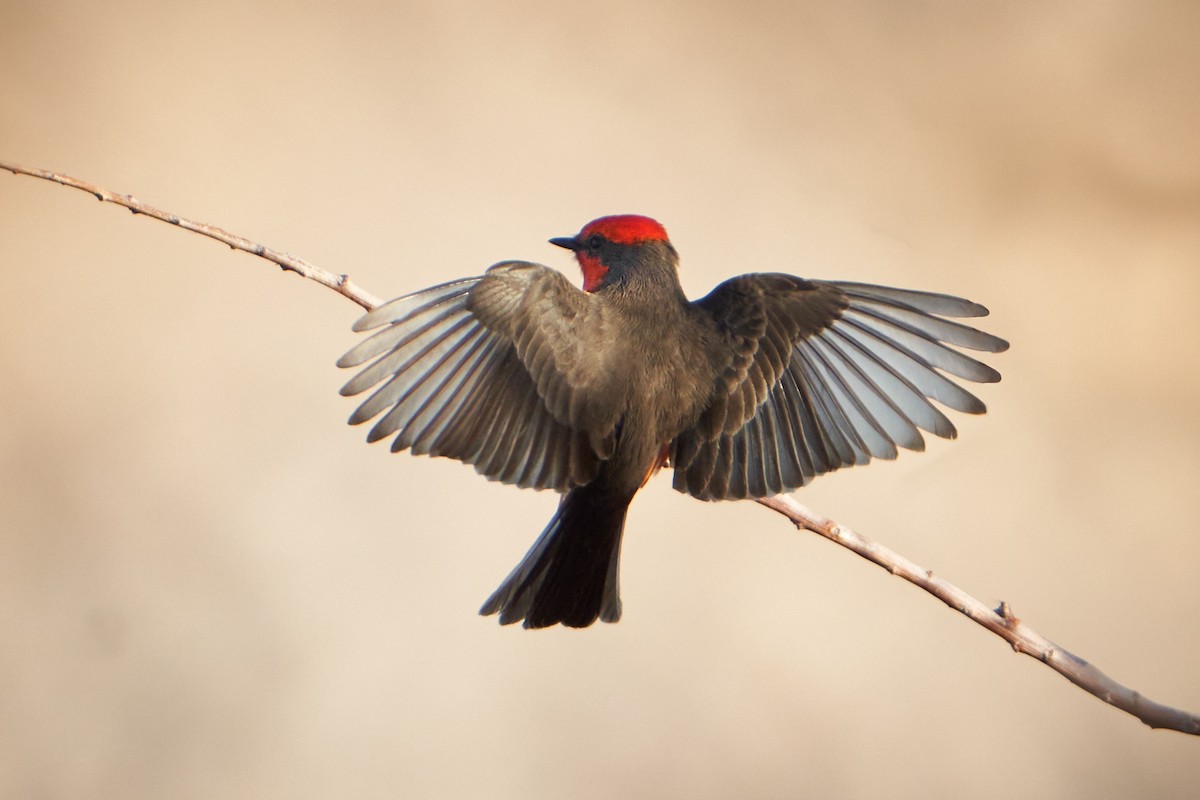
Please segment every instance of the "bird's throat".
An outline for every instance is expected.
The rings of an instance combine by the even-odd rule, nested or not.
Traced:
[[[608,272],[608,267],[601,263],[598,258],[578,252],[577,257],[583,276],[583,290],[590,293],[599,288]]]

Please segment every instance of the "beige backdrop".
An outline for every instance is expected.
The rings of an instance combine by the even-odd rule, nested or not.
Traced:
[[[1200,711],[1200,363],[1200,53],[1197,3],[598,3],[98,3],[9,0],[0,11],[0,156],[77,175],[300,255],[388,296],[476,272],[505,257],[539,259],[577,275],[567,255],[544,242],[604,213],[642,212],[662,219],[684,258],[683,283],[694,297],[740,271],[776,270],[962,293],[994,309],[985,326],[1014,343],[995,363],[1005,382],[980,390],[992,414],[960,422],[960,441],[819,480],[801,498],[993,602],[1004,599],[1039,630],[1155,699]],[[583,631],[503,629],[474,611],[539,533],[556,498],[490,484],[456,463],[391,455],[342,423],[352,409],[333,361],[354,342],[352,303],[256,259],[49,184],[0,173],[0,796],[18,798],[1185,797],[1200,779],[1200,740],[1143,728],[897,579],[751,504],[706,505],[674,493],[662,475],[634,503],[624,555],[624,621]]]

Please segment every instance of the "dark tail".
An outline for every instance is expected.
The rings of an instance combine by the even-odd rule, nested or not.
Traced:
[[[574,489],[563,497],[553,518],[522,560],[479,610],[482,615],[499,614],[500,624],[510,624],[523,619],[525,628],[540,628],[560,623],[572,627],[587,627],[599,619],[605,622],[617,622],[621,615],[618,570],[621,537],[630,498],[603,497],[592,484]]]

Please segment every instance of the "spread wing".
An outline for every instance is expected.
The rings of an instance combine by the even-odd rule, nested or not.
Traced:
[[[457,458],[492,479],[525,487],[565,490],[593,480],[601,460],[611,455],[613,431],[579,399],[588,395],[586,337],[602,334],[603,317],[591,299],[555,270],[524,262],[502,262],[482,276],[453,281],[392,300],[367,313],[354,324],[356,332],[382,328],[348,352],[337,364],[341,367],[365,367],[340,390],[344,396],[373,390],[349,419],[355,425],[379,417],[367,436],[371,442],[394,435],[391,450]]]
[[[733,278],[693,305],[707,315],[728,344],[729,359],[714,388],[712,400],[697,424],[680,434],[671,445],[675,488],[706,500],[768,496],[797,488],[821,473],[879,458],[895,458],[898,447],[923,450],[922,430],[950,439],[957,435],[953,424],[931,400],[965,413],[984,413],[984,403],[942,373],[975,382],[998,382],[999,372],[953,348],[1000,352],[1008,347],[1003,340],[946,318],[985,316],[988,309],[969,301],[945,295],[846,282],[809,281],[787,275],[765,274]]]

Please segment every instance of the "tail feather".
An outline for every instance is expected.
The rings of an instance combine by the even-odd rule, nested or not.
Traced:
[[[482,615],[499,614],[500,624],[511,624],[523,619],[525,628],[540,628],[560,623],[570,627],[587,627],[599,619],[605,622],[615,622],[621,617],[621,603],[619,595],[619,566],[620,544],[629,501],[602,497],[590,485],[574,489],[563,497],[554,516],[522,560],[479,610]]]

